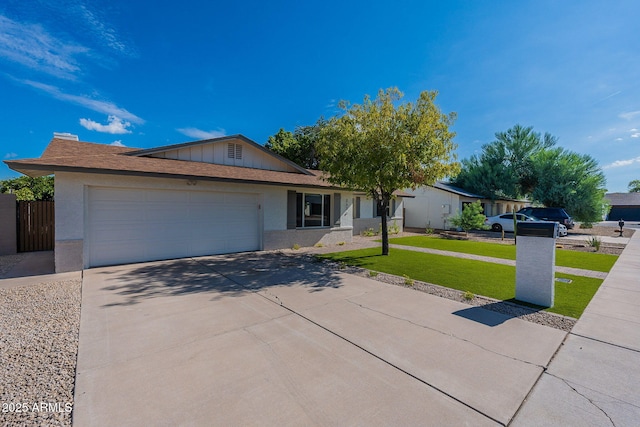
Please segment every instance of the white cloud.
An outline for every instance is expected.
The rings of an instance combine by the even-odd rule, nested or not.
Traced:
[[[87,28],[91,30],[102,42],[112,49],[122,54],[130,54],[131,50],[125,43],[121,41],[115,29],[109,26],[99,15],[99,13],[90,10],[83,4],[78,5],[78,11],[84,20]]]
[[[125,109],[121,108],[110,102],[93,99],[86,96],[71,95],[63,92],[57,87],[29,80],[23,80],[15,79],[19,82],[45,92],[57,99],[79,105],[97,112],[118,117],[125,120],[138,124],[144,124],[145,121],[139,117],[129,112]]]
[[[29,24],[16,22],[0,14],[0,57],[38,71],[61,78],[73,80],[82,71],[76,57],[80,55],[85,55],[90,52],[89,48],[70,42],[66,42],[51,35],[41,26],[37,24]]]
[[[631,120],[637,117],[638,116],[640,116],[640,109],[639,111],[635,111],[627,112],[619,114],[619,117],[624,119],[627,120]]]
[[[638,129],[637,128],[633,128],[628,131],[630,132],[638,132]]]
[[[613,163],[604,166],[603,169],[609,169],[614,168],[623,167],[631,165],[635,163],[640,163],[640,156],[631,159],[614,161]]]
[[[131,123],[123,120],[111,114],[108,118],[108,124],[104,125],[89,119],[81,118],[80,120],[80,124],[87,129],[105,133],[116,134],[123,134],[132,133],[128,129],[131,125]]]
[[[614,140],[616,141],[621,141],[624,139],[619,137]]]
[[[633,138],[637,138],[640,137],[640,133],[636,133],[638,132],[631,134],[632,139]]]
[[[217,130],[206,131],[195,128],[180,128],[176,130],[185,135],[193,138],[202,139],[211,139],[226,136],[225,130],[220,128]]]
[[[4,159],[10,159],[18,157],[18,155],[16,153],[12,152],[5,154]]]
[[[125,145],[120,141],[122,140],[117,140],[113,142],[109,145],[114,146],[121,147],[125,147]]]

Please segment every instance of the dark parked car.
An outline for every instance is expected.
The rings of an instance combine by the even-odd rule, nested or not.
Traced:
[[[569,216],[563,208],[553,207],[524,207],[517,212],[525,215],[532,216],[547,221],[553,221],[565,225],[567,229],[574,229],[574,222],[571,216]]]

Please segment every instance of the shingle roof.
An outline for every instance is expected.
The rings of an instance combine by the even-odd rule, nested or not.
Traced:
[[[337,188],[323,179],[320,171],[308,171],[310,174],[284,172],[172,159],[132,156],[128,154],[140,151],[140,149],[60,139],[54,138],[40,158],[19,160],[6,160],[5,162],[10,168],[22,173],[33,176],[47,175],[59,171],[135,175],[211,180],[250,183],[273,184],[313,187]]]
[[[631,193],[607,193],[605,196],[610,202],[612,206],[640,206],[640,192],[633,192]]]
[[[435,183],[434,182],[433,187],[439,189],[456,194],[466,197],[473,198],[482,199],[486,198],[484,196],[475,194],[467,191],[463,189],[441,181],[439,181]]]

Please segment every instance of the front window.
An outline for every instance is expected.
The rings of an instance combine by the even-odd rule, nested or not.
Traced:
[[[313,194],[301,193],[297,193],[296,206],[296,227],[300,228],[311,227],[321,227],[330,225],[330,195]]]

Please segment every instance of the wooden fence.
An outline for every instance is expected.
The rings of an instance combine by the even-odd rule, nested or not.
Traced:
[[[17,248],[18,252],[45,251],[54,249],[54,231],[55,227],[54,216],[54,201],[21,201],[17,203],[17,235],[18,243]]]

